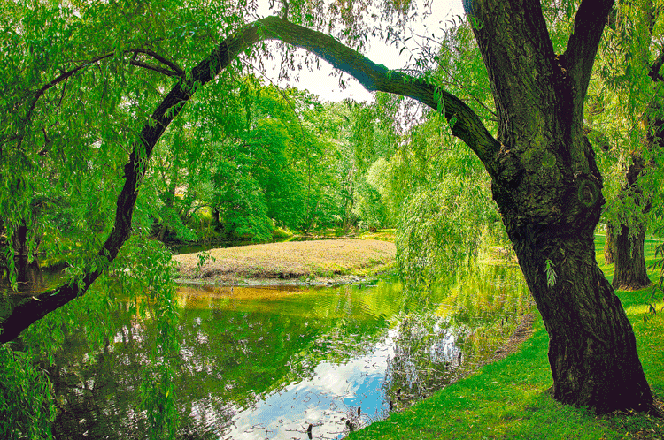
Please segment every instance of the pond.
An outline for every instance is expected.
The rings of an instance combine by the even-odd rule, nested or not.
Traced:
[[[171,400],[178,418],[177,438],[195,439],[340,439],[351,431],[387,417],[391,411],[399,411],[457,379],[459,375],[494,355],[495,351],[513,332],[521,316],[533,306],[518,269],[488,265],[465,279],[426,294],[414,293],[397,282],[381,282],[374,286],[348,285],[324,288],[287,287],[179,287],[177,294],[180,310],[177,326],[180,350],[167,362],[173,367]],[[149,356],[158,329],[153,319],[136,312],[135,305],[127,301],[113,311],[114,337],[106,340],[102,348],[91,352],[81,332],[66,334],[64,348],[57,354],[49,371],[59,411],[52,430],[57,439],[82,438],[147,438],[151,416],[142,404],[149,375],[154,373]]]

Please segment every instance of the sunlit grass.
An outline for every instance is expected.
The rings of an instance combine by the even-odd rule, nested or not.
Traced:
[[[296,280],[300,278],[333,277],[340,275],[372,275],[388,271],[394,264],[396,252],[394,244],[388,241],[367,239],[329,239],[325,240],[280,242],[239,247],[218,248],[196,254],[180,254],[172,257],[178,265],[181,278],[196,280],[203,280],[210,283],[236,281],[243,278],[252,279],[279,279]]]
[[[598,417],[585,409],[564,406],[552,399],[548,392],[552,384],[550,368],[547,357],[548,337],[539,314],[535,323],[533,336],[522,345],[521,350],[505,359],[483,367],[476,374],[448,387],[401,413],[393,413],[388,420],[375,423],[363,430],[352,433],[349,439],[542,439],[617,439],[621,438],[664,439],[664,421],[645,414],[616,413]],[[638,342],[639,355],[648,381],[657,399],[661,402],[664,396],[664,310],[659,311],[664,305],[660,296],[655,305],[659,312],[653,316],[648,305],[652,300],[651,288],[634,292],[617,292],[632,323]],[[604,264],[603,250],[604,236],[597,236],[596,244],[599,262],[607,275],[612,276],[613,266]],[[649,263],[653,260],[654,245],[646,247]],[[651,276],[654,281],[656,275],[653,270]]]

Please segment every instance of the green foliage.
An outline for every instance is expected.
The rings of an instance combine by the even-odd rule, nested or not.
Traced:
[[[495,129],[495,123],[497,119],[497,115],[493,101],[489,78],[471,28],[472,18],[470,23],[463,22],[445,29],[440,51],[435,58],[436,64],[435,68],[426,73],[432,82],[462,99],[472,108],[483,121],[489,130]],[[449,127],[453,126],[455,121],[447,121]]]
[[[547,279],[547,286],[550,287],[554,286],[556,282],[556,277],[557,277],[556,273],[554,269],[554,265],[551,260],[547,259],[545,262],[545,271]]]
[[[161,179],[159,186],[162,194],[175,194],[179,184],[182,192],[175,197],[168,195],[182,218],[189,218],[202,208],[211,208],[215,213],[219,233],[227,238],[250,238],[255,241],[269,241],[273,229],[280,226],[296,230],[310,230],[313,226],[327,227],[335,213],[335,205],[330,202],[335,183],[330,170],[334,152],[326,134],[329,124],[323,106],[312,96],[294,89],[280,90],[273,86],[264,86],[252,75],[235,81],[221,81],[200,92],[200,100],[211,99],[220,94],[227,96],[226,105],[217,107],[193,105],[182,115],[189,123],[187,136],[175,136],[168,149],[163,149],[156,158]]]
[[[482,228],[491,213],[480,185],[462,181],[450,176],[431,189],[423,190],[412,195],[405,204],[409,209],[404,210],[396,238],[398,253],[397,258],[401,272],[416,283],[430,284],[454,271],[460,263],[467,261],[477,254]]]
[[[604,177],[605,193],[608,202],[604,211],[605,221],[618,228],[622,225],[628,226],[632,235],[650,226],[656,226],[661,208],[658,195],[661,191],[661,153],[662,141],[658,140],[664,108],[664,82],[653,80],[651,66],[661,54],[661,46],[657,43],[662,37],[662,25],[661,2],[638,1],[634,2],[617,2],[616,7],[610,18],[594,69],[593,78],[586,101],[584,118],[592,142],[598,149],[601,169]],[[643,166],[637,177],[627,178],[630,169],[635,170],[635,165]]]
[[[0,436],[4,439],[10,440],[27,439],[35,440],[52,438],[50,425],[55,417],[55,408],[53,400],[51,385],[45,371],[34,364],[34,360],[28,354],[14,351],[7,345],[3,345],[0,349],[0,420]]]
[[[200,273],[205,264],[209,262],[214,262],[216,261],[214,257],[208,252],[201,252],[197,254],[198,259],[197,266],[197,271],[200,275]]]
[[[141,389],[151,439],[174,438],[177,422],[172,381],[179,359],[178,308],[172,279],[171,254],[157,241],[136,233],[127,243],[111,268],[112,277],[101,277],[86,295],[49,314],[23,332],[21,342],[11,352],[10,345],[2,346],[3,394],[2,409],[12,416],[2,420],[15,420],[16,431],[2,438],[48,438],[51,423],[56,415],[53,406],[63,397],[62,390],[53,392],[46,376],[46,368],[53,375],[53,364],[61,365],[63,370],[84,371],[98,362],[100,367],[105,353],[114,340],[127,315],[138,315],[144,319],[154,320],[157,331],[154,339],[144,341],[146,357],[144,379]],[[63,358],[63,346],[79,347],[84,360]],[[84,402],[89,397],[85,392],[66,397]],[[12,379],[5,379],[11,373]],[[20,430],[24,436],[17,436]],[[76,379],[86,382],[83,377]]]
[[[411,283],[430,285],[452,273],[460,266],[477,255],[482,240],[501,233],[500,223],[495,206],[491,199],[487,177],[480,163],[465,146],[453,140],[447,131],[441,127],[441,117],[431,111],[421,125],[413,126],[408,137],[408,143],[390,159],[389,166],[389,179],[382,189],[393,210],[400,213],[396,238],[400,271]]]
[[[141,388],[142,406],[148,413],[149,430],[148,434],[150,439],[175,439],[179,421],[178,416],[174,383],[177,369],[180,361],[179,309],[176,299],[176,291],[170,276],[170,255],[163,253],[158,263],[161,269],[148,278],[150,296],[148,305],[157,325],[157,336],[150,354],[150,363],[144,372],[144,380]]]
[[[659,269],[655,280],[652,285],[650,297],[647,301],[648,310],[650,314],[657,315],[658,311],[658,303],[664,301],[664,243],[660,243],[655,248],[654,261],[650,268],[656,271]],[[662,306],[658,312],[664,312],[664,306]],[[649,318],[645,315],[644,315],[644,321]]]

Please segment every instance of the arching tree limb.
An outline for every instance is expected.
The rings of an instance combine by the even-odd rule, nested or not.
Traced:
[[[382,91],[411,97],[435,109],[442,111],[452,126],[453,133],[467,143],[485,163],[491,173],[491,159],[498,150],[499,144],[488,132],[477,115],[464,103],[454,95],[438,89],[424,80],[416,79],[402,73],[391,72],[383,66],[377,65],[354,50],[344,45],[328,35],[307,29],[276,17],[268,17],[247,25],[219,45],[191,71],[190,75],[184,75],[173,87],[144,124],[140,137],[134,144],[129,160],[125,167],[125,183],[118,197],[113,230],[98,253],[90,269],[80,278],[58,288],[23,299],[13,307],[11,314],[0,323],[0,343],[5,343],[14,339],[31,324],[53,311],[85,293],[93,282],[106,270],[130,235],[132,219],[136,200],[154,147],[171,122],[182,110],[185,104],[197,90],[218,75],[234,59],[247,48],[260,41],[279,40],[308,50],[358,79],[363,86],[372,91]],[[42,93],[65,78],[64,74],[43,88]],[[86,66],[82,65],[66,73],[69,77]],[[177,66],[168,64],[177,73]],[[110,55],[94,59],[99,60]]]
[[[485,127],[480,119],[467,105],[453,94],[437,88],[424,79],[414,78],[404,73],[391,71],[384,66],[376,64],[356,51],[339,42],[331,36],[314,31],[274,17],[269,17],[259,21],[259,31],[265,40],[279,40],[307,50],[324,59],[336,68],[349,74],[355,78],[369,91],[378,91],[410,97],[436,110],[440,110],[452,126],[452,133],[466,143],[486,165],[491,162],[493,156],[498,150],[500,145]]]

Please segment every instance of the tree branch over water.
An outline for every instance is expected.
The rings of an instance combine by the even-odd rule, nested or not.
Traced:
[[[91,285],[109,266],[131,234],[131,226],[136,200],[152,154],[153,149],[167,128],[199,88],[214,78],[246,49],[259,42],[269,40],[278,40],[307,50],[326,60],[335,67],[353,76],[369,91],[379,91],[411,97],[442,113],[450,123],[453,134],[466,142],[484,162],[488,170],[492,171],[492,160],[499,148],[499,143],[492,137],[476,114],[459,98],[432,85],[424,79],[414,78],[403,73],[390,71],[384,66],[377,64],[328,35],[299,26],[277,17],[268,17],[247,25],[221,43],[187,75],[182,75],[144,124],[139,138],[135,141],[128,162],[125,166],[125,183],[118,196],[113,229],[103,246],[89,264],[84,274],[64,286],[20,300],[0,325],[0,343],[5,343],[14,339],[31,324],[74,299],[85,294]],[[48,89],[90,64],[86,63],[70,71],[43,87],[37,98]],[[149,54],[179,75],[180,68],[174,63]],[[106,55],[92,61],[96,62],[111,55]]]

